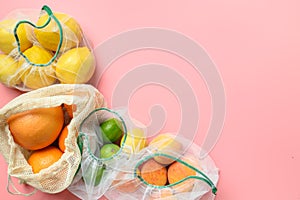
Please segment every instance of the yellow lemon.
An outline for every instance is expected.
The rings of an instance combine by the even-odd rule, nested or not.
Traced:
[[[167,155],[176,156],[178,152],[179,153],[182,147],[182,144],[177,140],[175,135],[170,134],[166,133],[167,134],[161,134],[154,138],[149,144],[149,146],[153,148],[155,152],[169,154]],[[173,162],[174,160],[167,158],[163,156],[158,156],[154,157],[155,160],[156,161],[162,164],[169,164]]]
[[[19,65],[18,67],[18,62],[11,57],[6,55],[0,54],[0,82],[5,84],[9,86],[13,86],[18,84],[22,81],[21,80],[18,73]]]
[[[130,132],[127,133],[127,135],[123,150],[124,152],[129,153],[136,153],[140,151],[144,148],[146,147],[146,138],[144,133],[142,129],[141,129],[135,128],[137,129],[134,129]],[[125,135],[124,135],[121,140],[121,143],[119,144],[123,144],[125,137]]]
[[[81,47],[79,48],[75,48],[70,50],[65,53],[58,59],[56,67],[56,75],[57,77],[61,82],[66,84],[85,83],[89,81],[93,74],[95,69],[95,60],[93,55],[87,47]]]
[[[62,26],[63,30],[63,43],[61,49],[61,51],[65,51],[71,48],[78,46],[82,39],[82,33],[80,25],[77,23],[75,19],[65,14],[59,13],[54,13],[55,17],[58,19]],[[52,51],[56,51],[57,50],[60,39],[59,27],[58,26],[56,22],[52,19],[51,20],[51,21],[45,28],[41,29],[35,29],[34,32],[39,43],[45,48]],[[49,16],[45,14],[38,19],[37,23],[38,27],[44,25],[46,21],[47,21]]]
[[[21,77],[21,78],[23,82],[28,88],[35,89],[48,86],[53,84],[56,80],[55,75],[55,71],[53,65],[51,64],[48,66],[43,67],[41,66],[36,66],[30,65],[26,62],[24,58],[21,58],[19,62],[19,66],[25,69],[23,71]],[[51,59],[53,55],[49,52],[41,47],[37,46],[33,46],[24,52],[24,55],[28,58],[30,62],[37,64],[44,64],[48,63]]]
[[[8,19],[0,22],[0,50],[6,54],[9,54],[13,49],[17,48],[17,44],[14,35],[14,28],[18,20]],[[24,25],[26,24],[22,24],[18,27],[17,34],[18,35],[20,42],[20,47],[22,52],[32,46],[32,44],[28,39],[27,35],[30,30],[29,31],[29,26]]]

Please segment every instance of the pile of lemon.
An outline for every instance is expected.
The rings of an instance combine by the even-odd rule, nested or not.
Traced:
[[[17,28],[17,33],[20,43],[20,49],[30,62],[35,64],[30,64],[25,58],[18,53],[18,48],[16,40],[14,36],[14,29],[18,21],[13,19],[6,19],[0,22],[0,54],[0,82],[10,87],[16,87],[30,90],[48,86],[56,83],[71,84],[87,83],[91,78],[95,69],[95,59],[91,51],[84,41],[82,30],[80,26],[75,19],[65,14],[57,13],[53,15],[58,19],[62,26],[63,30],[62,45],[58,53],[58,57],[50,64],[46,66],[37,66],[40,65],[45,65],[50,62],[57,50],[60,40],[60,35],[57,23],[52,19],[48,25],[41,29],[37,29],[27,24],[22,24]],[[35,25],[40,26],[45,24],[49,16],[45,14],[40,16]]]

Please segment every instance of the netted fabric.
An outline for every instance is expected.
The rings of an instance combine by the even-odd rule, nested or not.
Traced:
[[[105,106],[104,98],[100,92],[90,85],[82,84],[58,84],[29,92],[21,95],[10,102],[0,110],[0,151],[8,164],[8,174],[21,180],[39,190],[49,193],[57,193],[67,188],[71,183],[79,166],[81,159],[81,154],[77,144],[78,129],[80,124],[87,115],[96,108]],[[6,120],[13,114],[37,108],[55,107],[63,104],[76,105],[76,109],[73,114],[73,118],[68,126],[69,133],[65,141],[66,149],[60,160],[49,167],[35,174],[32,171],[31,166],[27,163],[27,159],[32,152],[27,150],[15,143]]]

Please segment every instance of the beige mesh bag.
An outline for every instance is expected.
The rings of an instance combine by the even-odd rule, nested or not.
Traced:
[[[0,110],[0,151],[4,158],[8,164],[8,175],[14,177],[43,192],[52,193],[57,193],[67,188],[71,183],[78,169],[81,159],[81,154],[77,144],[77,132],[80,124],[87,115],[96,108],[105,106],[104,98],[97,89],[89,85],[81,84],[74,85],[72,84],[59,84],[44,88],[43,88],[23,94],[11,101]],[[27,159],[31,152],[24,149],[15,143],[8,127],[7,120],[9,116],[20,112],[36,108],[55,107],[64,103],[69,105],[76,104],[76,109],[73,114],[73,118],[68,126],[69,133],[65,141],[66,149],[60,160],[49,167],[35,174],[32,171],[31,166],[27,163]]]

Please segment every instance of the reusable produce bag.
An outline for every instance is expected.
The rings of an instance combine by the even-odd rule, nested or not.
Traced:
[[[108,199],[112,200],[116,199],[121,200],[150,200],[157,199],[172,200],[199,199],[209,192],[213,193],[209,199],[214,199],[214,195],[217,191],[216,187],[218,180],[218,170],[210,156],[203,159],[199,159],[199,153],[201,148],[195,144],[193,144],[188,149],[179,152],[179,151],[164,150],[163,153],[158,151],[150,145],[141,151],[138,156],[127,165],[119,165],[119,174],[110,188],[105,194]],[[148,160],[163,159],[173,162],[177,161],[191,170],[197,172],[192,176],[188,176],[172,184],[162,186],[152,185],[145,181],[142,177],[140,169]],[[190,142],[182,138],[176,136],[176,140],[183,144],[187,144]],[[178,169],[175,173],[184,173]]]
[[[62,191],[68,187],[72,182],[81,161],[81,154],[77,144],[78,129],[81,123],[87,116],[91,112],[96,108],[105,106],[104,98],[97,89],[89,85],[83,84],[57,84],[29,92],[21,95],[11,101],[0,110],[0,151],[4,158],[8,164],[8,175],[16,178],[26,183],[43,192],[50,193],[57,193]],[[28,158],[32,152],[25,149],[15,143],[12,135],[11,134],[7,120],[11,115],[36,108],[46,108],[59,106],[63,104],[75,105],[76,109],[73,114],[73,117],[68,127],[69,134],[65,140],[65,151],[60,159],[48,168],[42,170],[38,173],[33,173],[32,168],[27,161]]]
[[[129,165],[129,162],[134,159],[138,151],[146,145],[146,141],[142,138],[138,138],[134,141],[132,141],[131,133],[138,131],[142,132],[144,131],[142,127],[138,127],[129,117],[126,109],[115,109],[113,110],[105,108],[99,108],[90,113],[86,119],[84,119],[80,127],[80,133],[78,138],[78,142],[82,149],[82,154],[81,167],[72,184],[68,189],[72,193],[82,199],[90,200],[99,199],[108,190],[118,174],[120,166]],[[116,141],[120,146],[120,150],[110,158],[100,158],[100,150],[104,143],[107,144],[104,140],[103,134],[100,128],[100,125],[107,120],[113,118],[119,120],[123,131],[122,141]]]
[[[0,21],[0,82],[7,86],[16,88],[22,91],[29,91],[59,83],[72,84],[78,84],[87,83],[94,73],[95,67],[95,61],[94,56],[85,34],[77,21],[69,15],[61,13],[53,13],[49,6],[44,6],[41,12],[36,10],[16,10],[6,16],[6,18]]]

